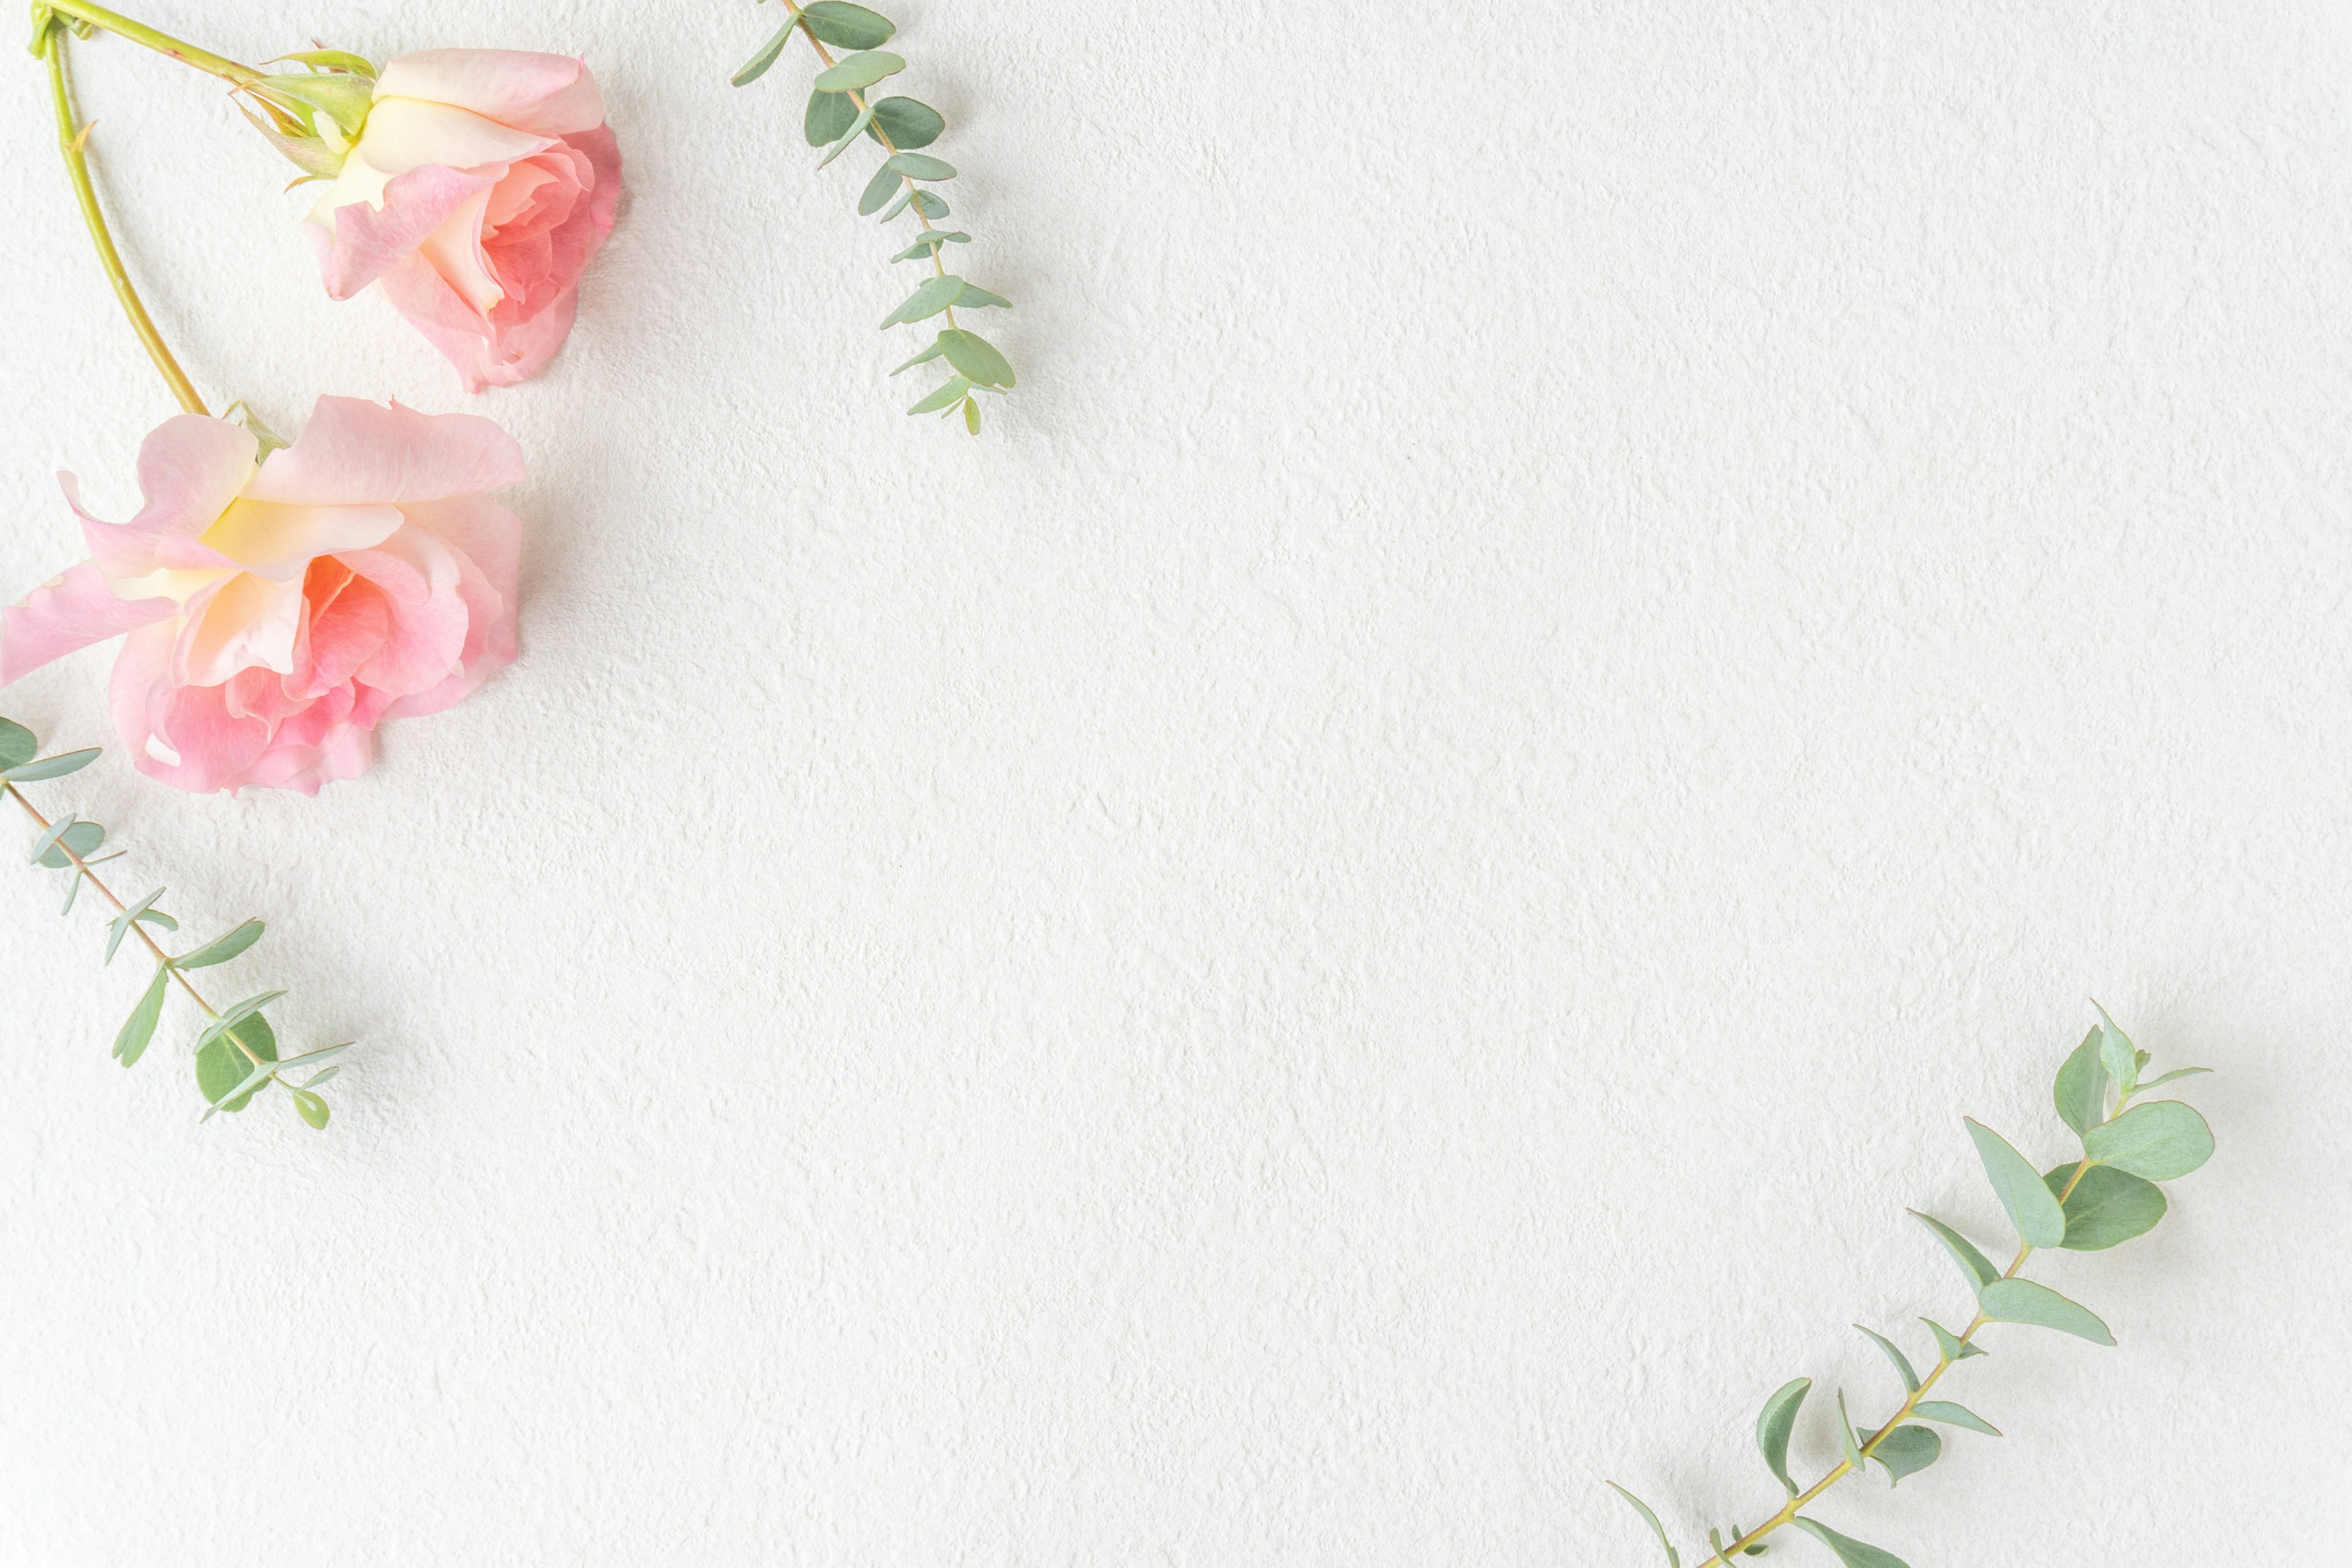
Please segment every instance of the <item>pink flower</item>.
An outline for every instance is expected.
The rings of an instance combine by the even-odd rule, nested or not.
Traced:
[[[127,524],[102,522],[82,510],[74,476],[59,475],[92,557],[0,613],[0,687],[70,651],[127,633],[112,675],[111,705],[121,739],[142,773],[192,792],[281,786],[313,795],[321,783],[356,776],[371,764],[373,730],[382,719],[434,713],[469,694],[489,672],[512,661],[520,521],[479,492],[525,477],[519,447],[491,422],[464,414],[433,416],[354,399],[321,396],[300,438],[256,465],[257,437],[242,426],[197,415],[174,416],[146,437],[137,466],[145,505]]]
[[[613,227],[621,163],[594,80],[579,58],[519,51],[443,49],[396,57],[377,79],[368,116],[332,183],[308,216],[318,237],[326,291],[341,300],[379,279],[394,306],[456,365],[469,393],[517,383],[534,374],[557,352],[572,326],[580,275]]]

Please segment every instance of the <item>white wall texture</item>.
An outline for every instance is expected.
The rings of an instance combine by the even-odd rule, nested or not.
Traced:
[[[897,1],[910,90],[945,110],[971,273],[1018,302],[997,324],[1024,379],[983,439],[904,416],[889,241],[851,216],[863,168],[814,174],[798,132],[804,62],[730,90],[775,7],[330,0],[278,10],[142,0],[142,14],[249,58],[319,38],[376,54],[463,43],[583,51],[605,85],[631,193],[568,350],[541,382],[473,400],[378,297],[326,301],[276,163],[208,81],[110,41],[75,51],[101,184],[158,317],[206,391],[294,426],[320,391],[492,415],[530,454],[523,659],[458,710],[389,731],[376,771],[316,799],[179,797],[109,762],[42,795],[114,827],[130,881],[202,929],[260,913],[272,934],[221,986],[283,985],[294,1040],[360,1039],[325,1136],[275,1106],[205,1126],[176,1045],[122,1072],[106,1056],[138,966],[99,967],[99,918],[56,919],[52,874],[0,868],[0,1562],[12,1564],[1648,1564],[1655,1552],[1601,1476],[1649,1495],[1685,1542],[1777,1497],[1748,1436],[1761,1396],[1800,1373],[1881,1408],[1892,1382],[1853,1320],[1895,1331],[1967,1309],[1907,1204],[2004,1236],[1958,1121],[1972,1111],[2054,1160],[2047,1079],[2100,997],[2169,1064],[2195,1063],[2221,1150],[2149,1240],[2047,1269],[2116,1327],[2116,1351],[2012,1328],[1951,1385],[2000,1426],[1895,1492],[1848,1485],[1819,1514],[1927,1568],[2327,1561],[2346,1487],[2347,1138],[2352,643],[2352,15],[2323,0],[1579,3],[1461,7]],[[37,67],[1,69],[0,586],[20,593],[78,554],[56,468],[122,510],[139,437],[171,408],[107,298],[51,145]],[[65,745],[106,742],[98,652],[12,688],[0,706]],[[1818,1407],[1798,1438],[1809,1471],[1835,1451]]]

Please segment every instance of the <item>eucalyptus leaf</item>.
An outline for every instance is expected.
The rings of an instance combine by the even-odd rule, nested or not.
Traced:
[[[2000,1135],[1971,1119],[1964,1119],[1990,1183],[2025,1244],[2038,1247],[2058,1247],[2064,1237],[2064,1219],[2060,1205],[2042,1183],[2039,1173]]]
[[[1909,1210],[1911,1214],[1924,1224],[1945,1247],[1968,1278],[1972,1290],[1979,1289],[1999,1277],[1999,1270],[1973,1244],[1944,1223],[1920,1211]]]
[[[241,1111],[249,1101],[253,1091],[277,1066],[276,1035],[265,1016],[256,1012],[234,1022],[224,1034],[207,1036],[195,1053],[194,1066],[200,1091],[215,1110]],[[257,1069],[238,1045],[238,1041],[265,1065]]]
[[[314,1089],[330,1081],[341,1073],[342,1068],[339,1064],[327,1067],[305,1080],[301,1087],[307,1089]]]
[[[0,770],[13,768],[32,760],[38,751],[37,738],[26,728],[10,720],[0,718]]]
[[[2213,1152],[2214,1139],[2203,1117],[2188,1104],[2172,1100],[2141,1103],[2084,1134],[2084,1151],[2101,1163],[2155,1182],[2184,1176],[2202,1165]]]
[[[1933,1320],[1922,1318],[1921,1321],[1929,1327],[1937,1341],[1943,1363],[1954,1363],[1972,1357],[1990,1353],[1970,1342],[1965,1342]]]
[[[906,361],[888,374],[894,377],[907,369],[941,356],[945,353],[943,344],[936,337],[932,343]]]
[[[874,110],[869,104],[856,114],[848,132],[830,147],[820,160],[817,166],[820,170],[826,166],[851,145],[859,132],[863,132],[873,118]]]
[[[940,332],[940,341],[949,363],[972,382],[1006,387],[1014,385],[1014,373],[999,351],[977,334],[963,329],[950,329]]]
[[[813,84],[818,91],[842,93],[865,89],[905,68],[906,62],[898,55],[877,49],[870,49],[847,56],[817,75]]]
[[[941,160],[919,153],[899,152],[891,155],[887,161],[890,166],[911,178],[928,181],[942,181],[954,178],[957,173],[954,167]]]
[[[934,109],[911,98],[893,95],[875,102],[875,129],[886,136],[893,146],[901,151],[927,146],[936,141],[945,129],[944,120]]]
[[[2132,1043],[2108,1015],[2104,1007],[2093,1002],[2102,1019],[2102,1060],[2106,1069],[2123,1093],[2128,1096],[2137,1086],[2139,1058]]]
[[[1942,1439],[1933,1429],[1916,1425],[1897,1426],[1872,1446],[1870,1456],[1888,1470],[1891,1486],[1899,1484],[1899,1479],[1931,1466],[1941,1456]]]
[[[1859,1439],[1849,1416],[1842,1389],[1837,1395],[1838,1429],[1845,1462],[1853,1474],[1860,1476],[1864,1472],[1864,1457],[1861,1450]]]
[[[2067,1228],[2062,1246],[2070,1250],[2102,1250],[2152,1230],[2167,1213],[2168,1202],[2161,1189],[2142,1178],[2108,1165],[2091,1165],[2063,1200]],[[2054,1194],[2074,1177],[2077,1166],[2071,1162],[2053,1168],[2043,1178]]]
[[[1811,1385],[1811,1378],[1798,1378],[1780,1387],[1765,1403],[1757,1420],[1757,1441],[1770,1470],[1793,1498],[1801,1489],[1788,1470],[1787,1452],[1800,1408]]]
[[[962,232],[929,229],[922,232],[908,248],[891,258],[893,263],[919,258],[928,258],[948,243],[969,243],[970,236]]]
[[[124,937],[130,933],[138,920],[166,889],[159,887],[134,904],[124,909],[110,924],[104,962],[110,964]]]
[[[336,1058],[352,1047],[352,1042],[345,1042],[320,1048],[288,1058],[277,1064],[281,1070],[290,1070],[296,1068],[323,1063]],[[323,1081],[323,1074],[320,1079],[312,1081]]]
[[[12,766],[0,773],[0,780],[17,784],[37,782],[68,775],[93,763],[101,753],[101,748],[89,748]]]
[[[958,301],[971,308],[996,307],[1011,309],[1011,301],[988,290],[967,284],[963,298]]]
[[[173,961],[177,967],[184,970],[214,966],[235,958],[252,947],[265,932],[265,923],[257,919],[247,921],[229,932],[194,952]]]
[[[2081,1134],[2105,1119],[2106,1092],[2110,1078],[2101,1058],[2102,1029],[2095,1026],[2062,1065],[2053,1085],[2053,1099],[2058,1114],[2075,1133]]]
[[[324,1130],[331,1115],[327,1100],[304,1088],[292,1088],[289,1091],[299,1113],[306,1123],[315,1130]]]
[[[47,868],[58,869],[69,868],[76,857],[88,865],[91,857],[105,840],[105,829],[99,824],[73,819],[60,836],[47,841],[48,847],[36,858]]]
[[[909,192],[914,208],[923,219],[935,221],[946,217],[950,212],[949,203],[932,192],[919,189]]]
[[[967,378],[958,375],[932,392],[908,409],[909,415],[938,412],[961,401],[968,394],[971,384]]]
[[[1680,1568],[1679,1555],[1654,1513],[1647,1505],[1624,1488],[1612,1481],[1604,1481],[1635,1509],[1651,1529],[1666,1554],[1670,1568]]]
[[[859,117],[859,110],[845,95],[813,90],[804,113],[804,137],[811,146],[826,146],[842,140]]]
[[[1908,1568],[1907,1564],[1890,1552],[1846,1536],[1811,1519],[1798,1515],[1791,1522],[1830,1548],[1846,1568]]]
[[[1959,1405],[1947,1401],[1923,1401],[1914,1406],[1913,1414],[1925,1419],[1933,1420],[1998,1437],[2003,1435],[1999,1430]]]
[[[1919,1390],[1920,1383],[1917,1374],[1903,1352],[1889,1340],[1859,1323],[1852,1325],[1866,1335],[1884,1352],[1895,1367],[1907,1392],[1915,1393]]]
[[[787,21],[730,79],[738,88],[748,85],[765,73],[779,57],[796,29],[797,22]]]
[[[160,1019],[171,971],[167,965],[158,965],[152,981],[131,1014],[121,1027],[110,1053],[125,1068],[134,1064],[151,1042]]]
[[[922,320],[946,310],[957,302],[966,287],[961,279],[950,274],[927,279],[882,321],[881,327]]]
[[[888,174],[899,187],[898,196],[881,213],[879,222],[887,223],[905,208],[915,196],[920,194],[917,188],[896,174],[895,171],[889,171],[886,165],[882,173]]]
[[[801,11],[807,26],[818,39],[834,47],[850,49],[871,49],[890,39],[896,27],[888,19],[869,9],[840,0],[814,0]]]
[[[274,990],[247,997],[215,1017],[199,1037],[199,1047],[216,1039],[231,1027],[287,994],[282,990]]]
[[[139,921],[157,925],[167,931],[175,931],[179,929],[177,920],[163,911],[152,910],[142,910],[137,917]]]
[[[969,434],[975,436],[979,435],[982,426],[982,418],[976,400],[967,395],[963,405],[964,421]]]
[[[2098,1344],[2112,1346],[2116,1342],[2104,1322],[2086,1309],[2046,1287],[2020,1278],[1994,1281],[1979,1294],[1979,1311],[1989,1320],[2045,1327],[2074,1335]]]
[[[858,212],[861,216],[870,215],[888,202],[894,192],[903,193],[904,181],[886,163],[876,171],[861,195],[858,205]]]
[[[2139,1086],[2142,1089],[2152,1089],[2185,1077],[2208,1073],[2213,1070],[2197,1066],[2170,1070]]]

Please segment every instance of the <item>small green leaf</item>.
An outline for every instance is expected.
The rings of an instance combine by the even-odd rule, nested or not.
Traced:
[[[1858,1436],[1851,1424],[1842,1389],[1837,1395],[1838,1426],[1845,1461],[1853,1474],[1861,1476],[1864,1468],[1864,1458],[1861,1451]]]
[[[19,784],[43,781],[70,774],[91,763],[101,754],[101,749],[90,748],[12,766],[0,773],[0,780]]]
[[[2045,1327],[2078,1336],[2097,1344],[2111,1346],[2116,1342],[2104,1322],[2086,1309],[2039,1283],[2019,1279],[1996,1280],[1979,1294],[1979,1310],[1989,1320]]]
[[[910,415],[936,412],[945,409],[964,398],[970,390],[970,382],[960,374],[933,391],[908,410]]]
[[[928,181],[942,181],[954,178],[957,174],[953,166],[939,159],[919,153],[898,152],[887,160],[889,165],[910,178]]]
[[[299,1115],[313,1130],[324,1130],[331,1115],[329,1105],[321,1097],[303,1088],[294,1088],[289,1091]]]
[[[2162,1100],[2136,1105],[2119,1116],[2093,1129],[2084,1139],[2085,1152],[2098,1163],[2153,1181],[2169,1180],[2192,1173],[2208,1160],[2215,1148],[2212,1134],[2202,1115],[2182,1101]]]
[[[948,243],[969,243],[970,236],[960,231],[947,231],[932,229],[923,231],[907,249],[891,258],[893,263],[919,258],[927,258]]]
[[[297,1055],[277,1064],[281,1070],[290,1070],[296,1068],[326,1062],[352,1047],[350,1041]],[[323,1081],[324,1074],[320,1078],[312,1081]]]
[[[173,961],[177,967],[184,970],[214,966],[229,961],[251,948],[262,936],[266,929],[264,922],[257,919],[245,921],[228,933],[195,952]]]
[[[1634,1508],[1652,1530],[1667,1556],[1670,1568],[1680,1568],[1679,1554],[1669,1540],[1655,1514],[1644,1502],[1613,1481],[1605,1481]]]
[[[1798,1378],[1783,1385],[1769,1397],[1757,1418],[1757,1441],[1770,1470],[1793,1498],[1801,1489],[1789,1472],[1787,1452],[1800,1408],[1812,1384],[1810,1378]]]
[[[367,118],[373,101],[372,82],[354,76],[297,73],[265,76],[254,86],[328,114],[347,139],[356,138]]]
[[[140,912],[136,918],[142,922],[157,925],[167,931],[176,931],[179,924],[174,918],[162,911],[150,909]]]
[[[2000,1437],[2002,1433],[1959,1405],[1947,1401],[1925,1401],[1915,1405],[1913,1413],[1921,1417]]]
[[[2139,1086],[2143,1089],[2152,1089],[2188,1076],[2209,1073],[2212,1070],[2199,1066],[2170,1070]]]
[[[10,720],[0,718],[0,770],[14,768],[32,760],[38,751],[38,741],[32,731]]]
[[[966,289],[963,280],[953,275],[944,275],[927,279],[879,324],[884,328],[904,322],[912,322],[937,314],[956,303]]]
[[[1998,1133],[1971,1119],[1964,1119],[1992,1186],[2025,1244],[2038,1247],[2056,1247],[2063,1240],[2064,1229],[2063,1215],[2056,1199],[2043,1184],[2039,1173]]]
[[[2062,1246],[2069,1250],[2097,1250],[2112,1247],[2151,1230],[2166,1214],[2168,1204],[2160,1187],[2113,1166],[2091,1165],[2063,1200],[2066,1231]],[[2055,1194],[2074,1179],[2077,1165],[2068,1162],[2045,1173],[2044,1181]]]
[[[988,290],[967,284],[963,298],[958,302],[974,308],[993,307],[1011,308],[1011,301]]]
[[[135,1008],[120,1031],[110,1054],[126,1068],[134,1064],[150,1044],[159,1021],[171,973],[167,966],[158,965],[152,979]]]
[[[842,93],[864,89],[904,68],[906,62],[898,55],[877,49],[870,49],[847,56],[817,75],[813,84],[818,91]]]
[[[286,994],[283,990],[274,990],[246,998],[226,1011],[216,1016],[199,1037],[198,1047],[213,1042],[234,1026]]]
[[[943,345],[936,337],[932,343],[891,371],[889,374],[894,377],[905,370],[939,357],[944,353]]]
[[[2093,1005],[2102,1017],[2102,1057],[2103,1064],[2122,1092],[2127,1096],[2136,1089],[2139,1059],[2133,1044],[2107,1014],[2105,1010],[2095,1001]]]
[[[886,164],[876,171],[861,195],[858,205],[860,216],[869,215],[885,205],[894,192],[902,192],[904,183],[900,176]]]
[[[314,1089],[334,1079],[342,1069],[340,1065],[327,1067],[306,1080],[300,1087],[307,1089]]]
[[[949,204],[932,191],[916,189],[909,192],[914,208],[922,218],[934,221],[946,217],[950,212]]]
[[[907,206],[911,199],[920,193],[909,183],[906,182],[885,165],[882,173],[888,174],[898,185],[899,195],[881,214],[878,221],[887,224]]]
[[[870,9],[840,0],[814,0],[803,8],[803,16],[817,38],[825,43],[846,49],[871,49],[889,40],[896,29],[889,20]]]
[[[104,962],[110,964],[122,941],[131,931],[138,920],[166,889],[159,887],[136,903],[124,909],[110,924]]]
[[[795,32],[797,24],[788,20],[730,79],[732,85],[740,88],[750,84],[766,72],[774,62]]]
[[[266,1060],[253,1067],[251,1072],[240,1079],[221,1098],[211,1104],[199,1121],[200,1125],[210,1120],[213,1115],[224,1110],[234,1112],[241,1110],[275,1070],[274,1064]]]
[[[1869,1458],[1882,1464],[1889,1473],[1890,1486],[1898,1485],[1901,1479],[1929,1467],[1941,1456],[1942,1437],[1930,1428],[1915,1425],[1905,1425],[1895,1427],[1873,1446]]]
[[[859,118],[859,110],[845,95],[812,90],[804,115],[804,136],[811,146],[826,146],[840,141]]]
[[[241,1111],[249,1101],[252,1092],[276,1067],[277,1047],[274,1032],[265,1016],[256,1012],[236,1021],[224,1034],[206,1034],[196,1053],[194,1065],[200,1091],[215,1110]],[[240,1042],[266,1065],[262,1069],[252,1069],[250,1060],[236,1044]]]
[[[1849,1538],[1813,1520],[1798,1515],[1791,1522],[1832,1550],[1845,1568],[1909,1568],[1902,1560],[1880,1548]]]
[[[968,433],[973,436],[979,435],[982,426],[982,418],[976,400],[967,395],[964,401],[962,412]]]
[[[940,342],[950,364],[972,382],[1006,387],[1014,385],[1013,372],[1000,352],[977,334],[966,330],[950,328],[940,334]]]
[[[284,61],[292,61],[374,79],[380,73],[377,67],[364,57],[347,51],[333,49],[319,49],[282,55],[264,63],[273,64]]]
[[[817,165],[820,170],[826,166],[850,146],[858,133],[864,131],[872,119],[875,112],[869,104],[858,112],[853,121],[849,131],[828,149]]]
[[[105,829],[96,823],[77,820],[71,822],[60,839],[51,841],[49,847],[37,856],[38,862],[47,868],[65,868],[72,865],[73,858],[79,858],[86,865],[105,839]]]
[[[1853,1325],[1878,1345],[1890,1360],[1908,1392],[1916,1393],[1920,1386],[1919,1380],[1912,1365],[1898,1347],[1886,1338],[1858,1323]]]
[[[1965,1342],[1933,1320],[1923,1318],[1919,1320],[1929,1327],[1937,1341],[1943,1363],[1952,1363],[1990,1353],[1970,1342]]]
[[[1908,1210],[1912,1215],[1928,1227],[1969,1278],[1971,1290],[1979,1289],[1999,1277],[1999,1271],[1982,1253],[1963,1237],[1941,1221],[1916,1210]]]
[[[2078,1136],[2104,1119],[2109,1076],[2101,1059],[2102,1029],[2095,1026],[2062,1065],[2053,1085],[2053,1099],[2059,1116]]]
[[[910,98],[893,96],[876,101],[875,127],[901,151],[927,146],[936,141],[945,129],[943,118],[929,106]]]

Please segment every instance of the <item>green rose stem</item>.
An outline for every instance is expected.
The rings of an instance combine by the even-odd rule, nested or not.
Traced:
[[[1814,1485],[1789,1500],[1780,1510],[1762,1524],[1696,1564],[1696,1568],[1728,1568],[1730,1559],[1795,1519],[1799,1510],[1855,1469],[1852,1460],[1843,1458]],[[1920,1379],[1919,1388],[1911,1391],[1899,1410],[1860,1445],[1859,1453],[1864,1459],[1892,1432],[1912,1415],[1916,1407],[1959,1357],[1957,1353],[1941,1356],[1936,1366]],[[2080,1162],[2055,1197],[2062,1206],[2095,1163],[2087,1156]],[[1969,1347],[1974,1334],[1991,1321],[1980,1310],[1955,1342],[1958,1348]],[[2036,1247],[2023,1243],[2000,1279],[2014,1278]],[[2120,1093],[2113,1111],[2101,1120],[2103,1123],[2121,1114],[2136,1089]]]
[[[160,964],[170,972],[184,992],[210,1018],[217,1018],[219,1014],[196,989],[145,928],[144,922],[133,919],[130,927]],[[62,837],[53,846],[69,860],[79,876],[121,914],[129,909]],[[50,831],[52,824],[12,782],[0,781],[0,789],[15,799],[43,832]],[[239,1036],[237,1030],[233,1027],[223,1034],[258,1070],[266,1063]],[[290,1089],[294,1088],[272,1071],[269,1079]]]
[[[794,0],[782,0],[824,68],[831,68],[835,60],[810,26],[803,14],[803,6]],[[869,128],[890,155],[895,156],[899,151],[879,121],[871,121]],[[932,230],[934,226],[919,202],[909,206],[924,230]],[[852,89],[845,95],[863,115],[868,107],[863,91]],[[932,246],[930,253],[936,277],[945,277],[944,267],[940,258],[941,246]],[[901,172],[901,192],[910,195],[914,189],[914,180]],[[942,311],[949,329],[954,330],[956,325],[951,305]]]
[[[78,129],[73,118],[64,69],[64,24],[51,16],[43,19],[38,50],[46,58],[56,108],[59,142],[79,204],[109,279],[135,332],[184,412],[208,416],[209,410],[168,348],[133,288],[105,221],[91,179],[83,149],[88,129]],[[93,6],[54,6],[117,30],[143,41],[163,40],[150,45],[185,59],[184,46],[163,47],[173,41]],[[215,57],[194,51],[205,61],[215,60]]]
[[[45,0],[36,7],[37,26],[42,26],[48,16],[69,17],[118,36],[244,88],[261,82],[266,73],[188,44],[145,25],[84,0]]]

